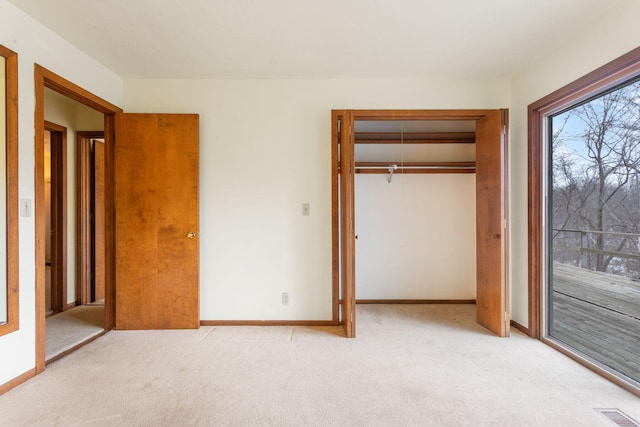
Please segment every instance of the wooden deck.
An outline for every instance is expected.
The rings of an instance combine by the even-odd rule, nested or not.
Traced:
[[[576,267],[554,263],[553,268],[553,316],[550,320],[550,336],[561,341],[577,350],[635,380],[640,382],[640,283],[623,277],[583,269]]]

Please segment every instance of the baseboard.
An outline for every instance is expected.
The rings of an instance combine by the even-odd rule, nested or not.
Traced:
[[[286,320],[266,320],[262,321],[256,320],[200,320],[200,326],[338,326],[339,324],[333,321],[309,321],[297,320],[292,321]]]
[[[357,299],[355,304],[475,304],[477,300],[473,299]]]
[[[510,323],[510,325],[514,328],[527,335],[527,336],[531,336],[529,328],[525,327],[522,325],[518,323],[513,320],[511,320]]]
[[[66,311],[70,309],[74,308],[79,305],[78,302],[74,301],[74,302],[69,303],[64,306],[63,311]]]
[[[1,395],[23,383],[32,378],[36,375],[36,369],[34,368],[30,370],[7,382],[7,383],[0,385],[0,395]]]

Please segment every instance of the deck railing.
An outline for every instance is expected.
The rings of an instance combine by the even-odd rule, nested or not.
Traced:
[[[590,268],[589,256],[590,254],[614,257],[629,262],[633,260],[640,260],[640,234],[619,232],[570,229],[553,229],[554,235],[554,240],[553,247],[567,249],[578,252],[577,266],[586,269]],[[638,253],[633,253],[614,250],[595,248],[591,246],[592,239],[589,237],[594,235],[599,235],[610,236],[608,240],[616,240],[618,243],[623,242],[618,246],[637,249]],[[577,244],[570,244],[557,238],[560,233],[568,233],[577,236],[573,240]],[[626,275],[630,275],[630,270],[635,270],[631,276],[637,276],[640,272],[640,263],[636,263],[637,265],[632,268],[628,267],[624,268]]]

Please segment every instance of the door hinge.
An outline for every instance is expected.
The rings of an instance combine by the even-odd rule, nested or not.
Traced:
[[[504,314],[504,320],[505,322],[509,322],[510,320],[510,313],[505,311]]]

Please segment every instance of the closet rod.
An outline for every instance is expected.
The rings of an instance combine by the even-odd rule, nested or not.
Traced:
[[[475,173],[476,169],[475,162],[444,163],[437,164],[401,164],[391,163],[387,165],[375,164],[363,164],[359,165],[356,163],[353,172],[358,174],[385,173],[389,174],[387,180],[390,185],[393,178],[393,174],[397,171],[408,174],[417,173]]]
[[[364,169],[389,170],[390,168],[397,169],[463,169],[474,170],[476,166],[445,166],[441,165],[417,166],[407,166],[391,164],[386,166],[355,166],[355,169]]]
[[[356,162],[354,166],[354,173],[359,174],[376,174],[389,173],[388,182],[391,183],[393,176],[395,172],[407,174],[416,174],[420,173],[427,174],[448,174],[452,173],[457,174],[472,174],[476,172],[476,166],[475,162],[430,162],[426,163],[412,162],[402,164],[394,163],[389,163],[385,164],[381,162]]]

